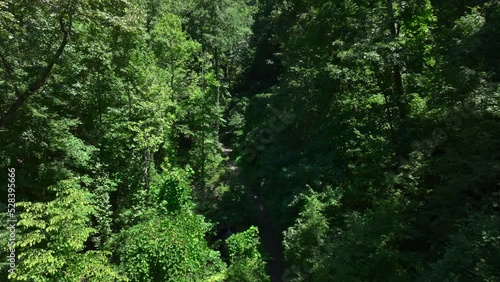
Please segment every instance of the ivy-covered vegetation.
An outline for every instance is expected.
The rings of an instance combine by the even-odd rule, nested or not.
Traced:
[[[2,212],[0,281],[8,281],[334,281],[500,281],[500,3],[496,0],[341,0],[182,0],[0,0],[0,184]],[[11,215],[15,215],[15,269],[8,263],[11,252]],[[7,205],[12,202],[10,194],[15,194],[15,212]]]

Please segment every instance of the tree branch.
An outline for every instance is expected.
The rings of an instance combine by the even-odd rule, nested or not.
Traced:
[[[7,112],[0,118],[0,126],[4,127],[10,123],[13,119],[18,109],[25,103],[27,99],[37,91],[44,86],[54,66],[62,54],[69,40],[69,30],[71,29],[72,21],[72,17],[70,13],[68,28],[66,29],[64,22],[63,15],[59,19],[60,29],[63,34],[63,37],[60,44],[58,48],[42,72],[36,80],[29,84],[27,88],[24,92],[20,93],[16,87],[16,93],[17,99],[11,106]]]

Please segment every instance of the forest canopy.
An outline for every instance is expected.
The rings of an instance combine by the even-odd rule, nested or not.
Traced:
[[[261,1],[239,0],[0,0],[0,172],[2,239],[0,281],[288,281],[395,281],[500,281],[500,2],[496,0],[371,0],[275,0]]]

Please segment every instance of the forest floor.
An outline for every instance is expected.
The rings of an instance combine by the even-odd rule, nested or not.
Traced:
[[[251,204],[252,218],[256,221],[251,223],[259,228],[259,235],[262,243],[267,253],[265,256],[267,263],[267,270],[272,282],[282,282],[285,270],[285,266],[282,249],[280,232],[275,226],[270,215],[252,182],[240,169],[231,157],[227,162],[228,168],[238,181],[244,188],[244,189],[248,203]],[[232,149],[222,147],[223,154],[230,157]]]

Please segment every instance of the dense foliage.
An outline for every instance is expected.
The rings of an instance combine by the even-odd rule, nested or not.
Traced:
[[[266,93],[252,96],[246,111],[246,138],[241,149],[241,163],[253,177],[283,234],[283,244],[288,268],[285,274],[289,281],[496,281],[500,279],[499,148],[500,99],[498,52],[500,41],[500,4],[496,1],[279,1],[262,5],[255,24],[270,34],[254,44],[259,51],[248,77],[255,78],[266,71],[258,69],[262,61],[281,66],[281,73],[275,73],[277,82],[260,91]],[[277,110],[288,109],[295,118],[280,130],[269,130],[269,122]]]
[[[244,0],[136,0],[28,1],[0,0],[0,171],[0,190],[4,196],[15,191],[16,211],[16,270],[9,272],[10,264],[0,264],[0,280],[22,281],[464,281],[500,281],[500,177],[500,3],[495,0],[440,1],[428,0],[301,0],[248,1]],[[9,240],[7,195],[3,199],[1,242]],[[5,263],[10,252],[6,243],[0,252]],[[15,169],[15,189],[9,179],[9,168]]]

